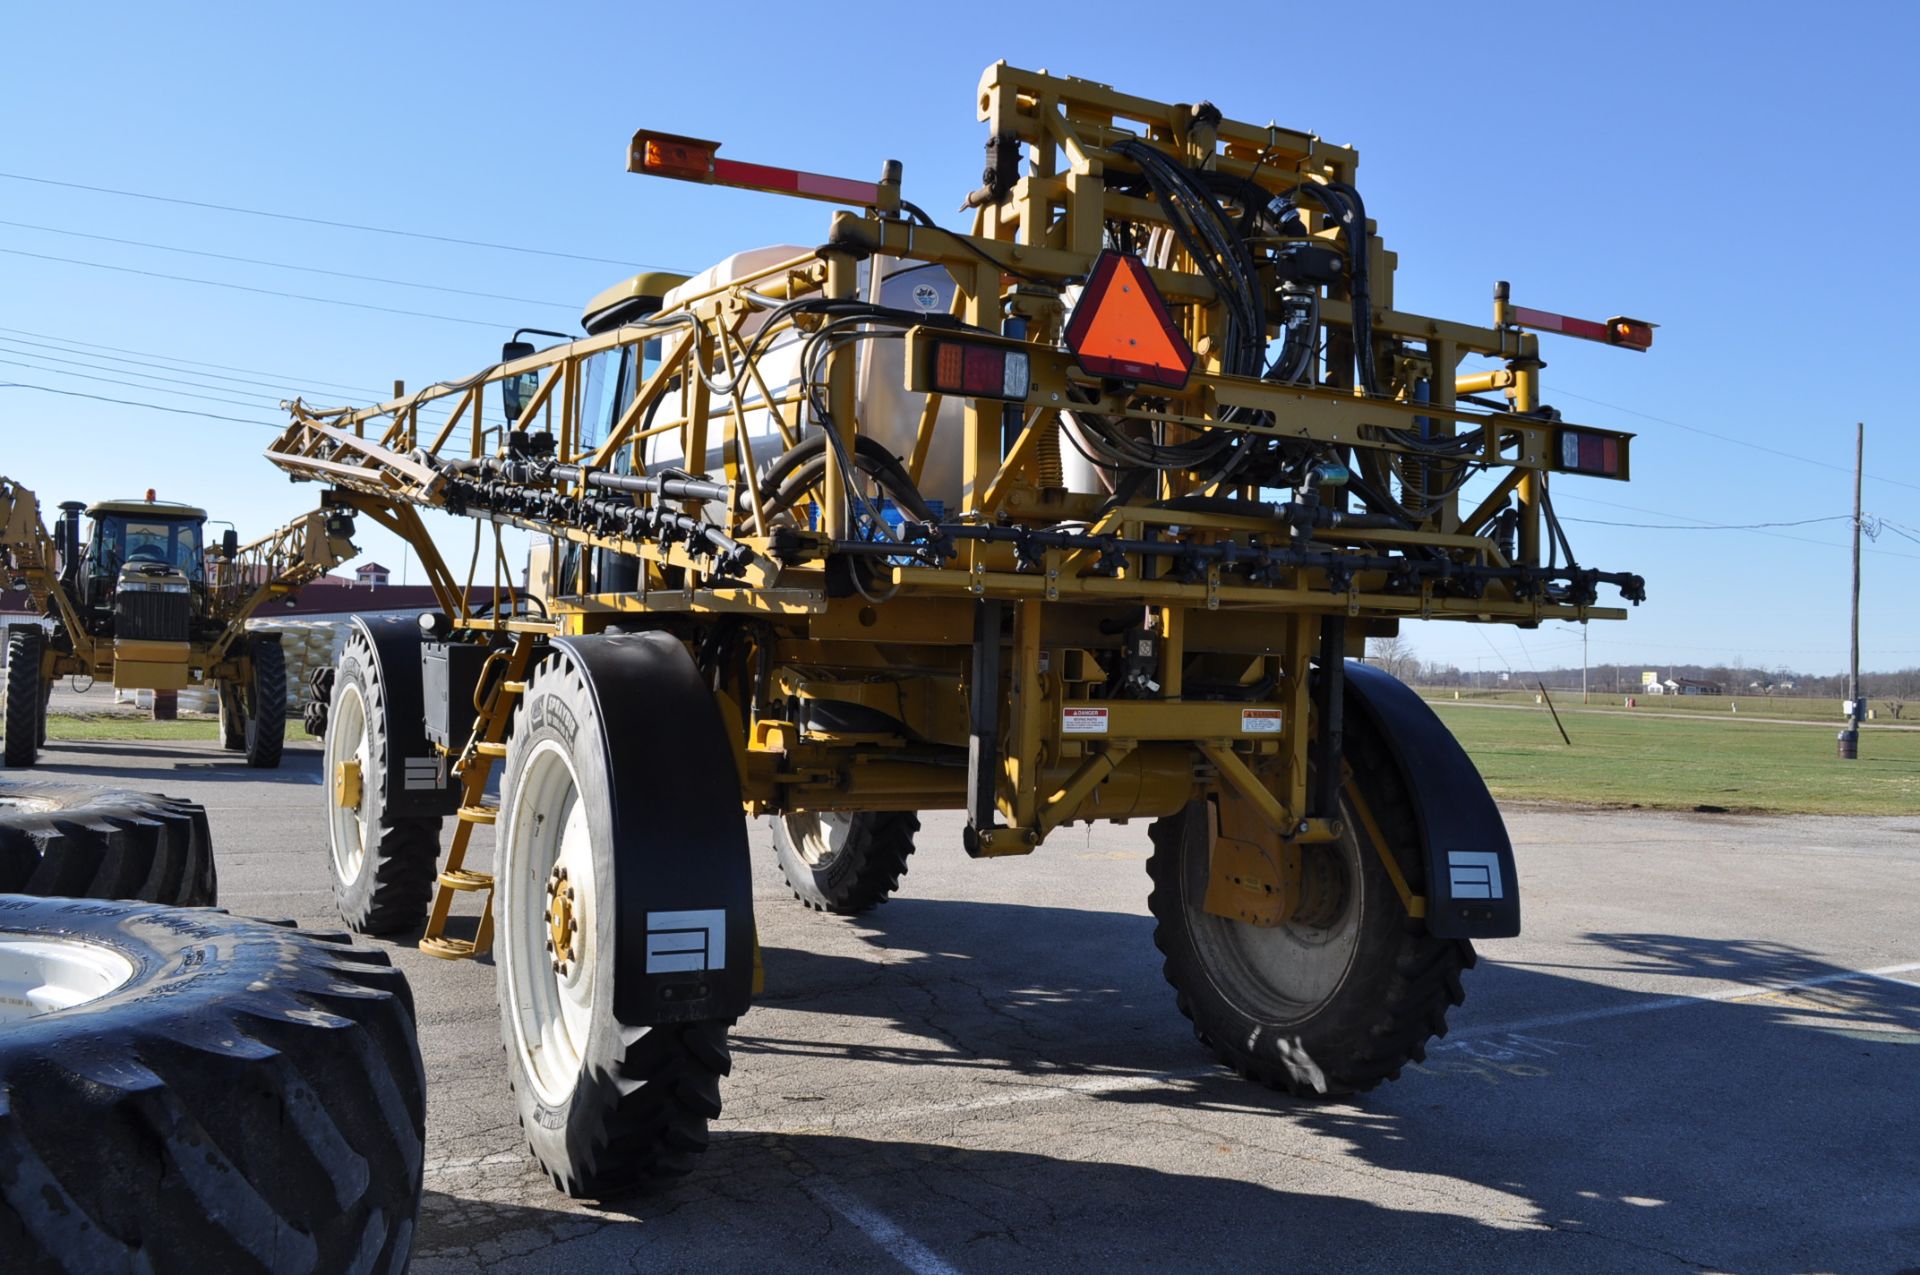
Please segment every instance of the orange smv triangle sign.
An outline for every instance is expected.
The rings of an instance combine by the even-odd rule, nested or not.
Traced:
[[[1148,383],[1176,389],[1185,387],[1194,362],[1194,353],[1175,325],[1141,258],[1104,250],[1097,260],[1067,326],[1066,341],[1069,349],[1086,372],[1109,379]]]

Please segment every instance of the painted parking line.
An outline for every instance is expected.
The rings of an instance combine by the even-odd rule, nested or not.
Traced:
[[[839,1114],[823,1120],[823,1126],[836,1130],[968,1113],[1063,1098],[1149,1090],[1173,1083],[1198,1079],[1223,1073],[1218,1065],[1156,1072],[1098,1075],[1067,1082],[1022,1081],[997,1084],[993,1093],[969,1099]],[[734,1127],[743,1132],[788,1134],[804,1131],[787,1124],[761,1126],[752,1124]]]
[[[1529,1034],[1565,1025],[1730,1001],[1857,980],[1888,982],[1920,992],[1920,986],[1895,976],[1920,970],[1920,961],[1867,970],[1844,970],[1802,980],[1750,982],[1692,996],[1677,996],[1461,1029],[1429,1044],[1429,1053],[1456,1050],[1475,1040],[1497,1051],[1537,1045],[1576,1047],[1573,1042],[1527,1040]],[[1054,1083],[1027,1081],[1005,1083],[986,1095],[947,1102],[849,1112],[823,1119],[819,1126],[836,1130],[892,1124],[1060,1099],[1149,1090],[1170,1084],[1228,1075],[1223,1066],[1213,1065],[1156,1072],[1101,1075]],[[731,1127],[742,1132],[789,1134],[803,1131],[788,1123],[746,1124]]]
[[[1897,975],[1920,971],[1920,962],[1911,962],[1870,970],[1853,971],[1845,970],[1800,980],[1751,982],[1695,995],[1685,995],[1536,1017],[1502,1024],[1468,1027],[1449,1034],[1449,1041],[1468,1040],[1484,1036],[1531,1032],[1573,1024],[1707,1004],[1720,1003],[1862,979],[1892,983],[1920,991],[1920,985],[1900,979]]]
[[[958,1270],[903,1230],[889,1218],[870,1207],[829,1179],[816,1175],[802,1181],[802,1188],[817,1201],[851,1223],[914,1275],[959,1275]]]

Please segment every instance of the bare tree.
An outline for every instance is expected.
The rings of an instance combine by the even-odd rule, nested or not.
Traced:
[[[1371,638],[1367,644],[1367,660],[1399,680],[1410,682],[1416,677],[1420,664],[1419,659],[1411,644],[1405,638],[1396,636],[1391,638]]]

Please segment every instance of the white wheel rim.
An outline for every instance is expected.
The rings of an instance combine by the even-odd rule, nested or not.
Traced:
[[[550,1108],[566,1103],[577,1083],[591,1032],[597,960],[594,942],[597,900],[590,827],[577,776],[567,751],[551,738],[538,743],[519,772],[507,804],[497,920],[503,918],[506,941],[500,954],[508,996],[507,1014],[518,1058],[539,1099]],[[569,909],[578,926],[564,970],[557,970],[548,945],[552,935],[549,882],[560,869],[573,890]]]
[[[373,785],[377,780],[370,770],[370,744],[366,706],[358,685],[343,681],[330,716],[326,740],[326,768],[323,780],[328,790],[330,846],[336,880],[344,884],[357,880],[365,860],[367,810]],[[342,763],[356,762],[360,777],[358,803],[342,807],[337,800],[337,779]]]
[[[803,812],[786,816],[786,829],[795,851],[808,866],[819,869],[832,862],[846,846],[853,830],[855,815],[845,812]]]
[[[68,938],[0,933],[0,1024],[74,1008],[113,992],[132,978],[136,968],[128,958],[105,946]]]

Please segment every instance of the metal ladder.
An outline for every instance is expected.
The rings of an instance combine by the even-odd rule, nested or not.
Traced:
[[[457,825],[446,859],[437,877],[435,897],[419,949],[427,955],[452,960],[482,956],[490,950],[493,939],[493,909],[495,876],[463,867],[474,827],[496,824],[500,808],[485,803],[485,791],[495,763],[507,754],[505,739],[510,719],[525,691],[527,672],[540,637],[532,632],[518,632],[510,648],[494,650],[482,666],[476,690],[485,692],[484,699],[475,701],[476,716],[472,733],[453,765],[453,774],[462,781],[461,803],[456,813]],[[456,894],[484,893],[484,908],[473,940],[447,937],[444,932]],[[489,687],[490,674],[498,662],[505,660],[505,670]]]

